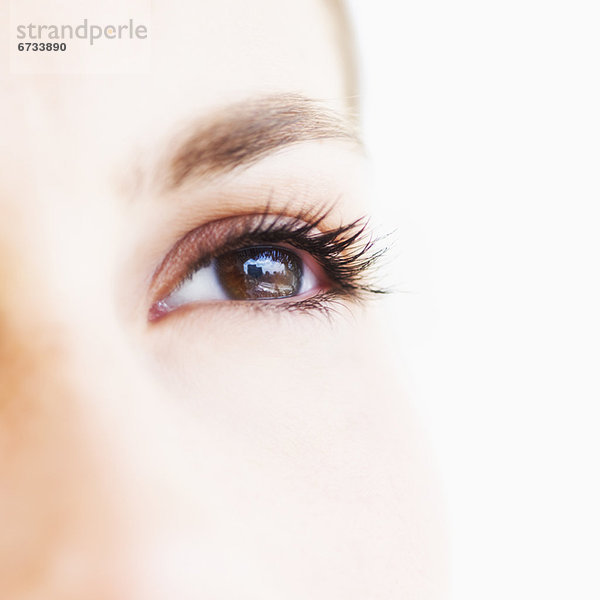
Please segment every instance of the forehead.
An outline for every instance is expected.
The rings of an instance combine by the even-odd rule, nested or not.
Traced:
[[[345,110],[344,58],[339,44],[337,16],[330,3],[323,0],[210,0],[155,0],[152,4],[148,41],[152,55],[150,72],[145,74],[111,75],[82,74],[74,75],[8,75],[5,68],[0,99],[2,129],[11,141],[3,160],[29,155],[33,145],[46,156],[56,155],[41,148],[45,144],[63,145],[61,160],[69,160],[73,166],[98,156],[118,156],[130,145],[144,147],[159,140],[171,130],[220,106],[248,97],[278,93],[293,93],[327,101],[333,109]],[[107,23],[111,18],[110,2],[103,4]],[[48,22],[53,22],[51,16],[42,16]],[[40,11],[46,4],[39,0]]]

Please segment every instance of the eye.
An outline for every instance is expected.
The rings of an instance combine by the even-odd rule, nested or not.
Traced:
[[[267,300],[283,299],[306,294],[318,288],[317,265],[309,266],[310,257],[286,247],[265,245],[243,248],[227,252],[201,265],[164,299],[157,303],[156,310],[161,313],[169,312],[181,306],[192,303],[233,300],[240,301]]]
[[[294,216],[268,212],[228,217],[207,223],[188,232],[171,248],[153,274],[150,286],[149,322],[157,320],[181,307],[230,302],[236,305],[252,305],[292,311],[330,311],[338,299],[361,301],[367,297],[385,291],[371,283],[374,266],[386,248],[377,249],[363,218],[332,228],[325,228],[322,224],[328,213],[327,209],[311,214],[304,212]]]

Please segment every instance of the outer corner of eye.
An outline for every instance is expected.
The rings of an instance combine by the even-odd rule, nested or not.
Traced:
[[[282,301],[296,297],[303,297],[324,287],[325,277],[316,261],[309,255],[286,247],[266,246],[258,246],[231,251],[212,259],[208,265],[199,268],[179,283],[169,294],[155,302],[149,310],[148,321],[155,321],[185,305],[232,301]]]

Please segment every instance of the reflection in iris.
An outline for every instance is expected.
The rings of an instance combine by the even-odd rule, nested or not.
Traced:
[[[234,299],[282,298],[296,295],[300,290],[302,279],[302,264],[300,258],[293,252],[283,248],[268,247],[248,248],[231,252],[221,257],[216,260],[216,269],[221,283],[229,296]]]

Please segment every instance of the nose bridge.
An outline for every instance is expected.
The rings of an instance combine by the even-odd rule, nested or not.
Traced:
[[[65,203],[53,202],[52,196],[61,195],[58,190],[53,194],[36,194],[34,190],[28,189],[26,198],[20,189],[11,198],[9,192],[3,192],[0,204],[0,365],[1,380],[0,394],[3,408],[11,404],[11,398],[19,397],[22,405],[25,396],[35,396],[33,388],[52,390],[56,385],[49,385],[49,381],[68,371],[68,353],[74,354],[78,342],[76,334],[83,323],[92,323],[94,314],[102,305],[101,291],[106,292],[105,262],[90,266],[91,271],[97,273],[95,289],[81,285],[81,265],[90,265],[86,247],[79,240],[87,235],[85,231],[79,232],[64,216],[69,212]],[[102,316],[110,315],[108,309]]]
[[[143,568],[132,574],[130,567],[146,546],[188,545],[198,531],[199,503],[189,497],[187,481],[195,474],[175,432],[179,425],[178,415],[165,404],[153,388],[150,374],[136,358],[111,309],[107,267],[94,259],[102,233],[91,234],[86,246],[78,246],[86,232],[37,234],[45,229],[29,222],[27,235],[16,219],[12,230],[3,223],[0,245],[0,503],[0,597],[20,598],[12,591],[26,588],[45,590],[39,597],[52,598],[48,590],[56,588],[56,597],[70,598],[66,590],[74,590],[74,597],[96,597],[88,591],[98,585],[104,599],[127,597],[107,586],[106,580],[113,581],[115,588],[125,589],[133,580],[130,597],[135,598],[137,582],[150,576]],[[81,283],[82,263],[89,272],[87,283]],[[71,254],[68,239],[71,234],[74,247]],[[62,246],[56,239],[63,234]]]
[[[40,327],[41,307],[47,304],[47,291],[36,279],[29,252],[20,250],[28,247],[28,238],[23,225],[24,215],[14,210],[14,206],[3,203],[0,225],[0,403],[4,420],[11,414],[15,398],[23,396],[24,388],[33,384],[32,374],[37,372],[37,366],[46,362],[52,356],[57,358],[57,353],[51,349],[53,337],[47,324],[51,322],[47,311],[44,326]]]

